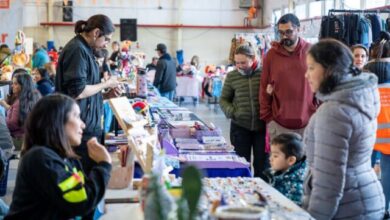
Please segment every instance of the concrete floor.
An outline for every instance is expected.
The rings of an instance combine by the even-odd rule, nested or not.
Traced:
[[[223,135],[228,143],[230,143],[229,133],[230,129],[230,120],[228,120],[220,109],[218,105],[214,104],[208,104],[204,102],[199,102],[195,107],[192,101],[183,100],[185,101],[180,106],[185,107],[199,116],[203,120],[206,122],[211,122],[218,127],[222,129]],[[12,195],[14,190],[16,177],[17,168],[20,160],[11,160],[10,163],[8,177],[7,188],[6,195],[1,197],[0,198],[4,200],[7,204],[10,204],[12,200]]]

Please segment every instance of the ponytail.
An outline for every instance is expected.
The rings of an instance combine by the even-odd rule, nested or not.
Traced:
[[[76,22],[74,31],[76,34],[80,34],[80,33],[84,32],[85,28],[85,27],[87,24],[87,22],[83,20],[80,20]]]
[[[100,31],[100,36],[107,35],[112,33],[116,30],[111,20],[105,15],[99,14],[91,17],[86,21],[82,20],[77,21],[75,25],[75,33],[78,34],[85,32],[87,33],[93,31],[97,27]]]

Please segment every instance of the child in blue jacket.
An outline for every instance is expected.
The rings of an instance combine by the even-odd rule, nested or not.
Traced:
[[[268,177],[270,186],[271,185],[285,196],[294,202],[298,205],[302,205],[303,191],[303,183],[306,172],[306,157],[304,156],[302,139],[297,133],[283,133],[274,138],[271,143],[270,162],[271,168],[265,171],[265,175]]]

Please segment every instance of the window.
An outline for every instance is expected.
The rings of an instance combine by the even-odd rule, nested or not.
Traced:
[[[334,5],[334,0],[326,0],[325,3],[325,14],[328,14],[328,12],[330,9],[334,9],[335,8]]]
[[[306,14],[306,4],[299,4],[301,5],[297,5],[295,8],[295,12],[296,16],[300,19],[303,19],[307,17]]]
[[[272,14],[272,23],[276,24],[278,20],[281,16],[281,10],[274,10]]]
[[[375,8],[380,7],[386,5],[386,0],[366,0],[366,9]]]
[[[322,3],[321,1],[318,1],[314,2],[310,2],[309,7],[310,11],[309,9],[309,17],[321,16],[322,14]]]
[[[344,9],[361,9],[360,0],[344,0]],[[371,1],[373,0],[368,0]]]

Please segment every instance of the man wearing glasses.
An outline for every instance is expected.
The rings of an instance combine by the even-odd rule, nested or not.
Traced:
[[[310,117],[314,113],[316,106],[314,103],[314,95],[311,91],[308,82],[305,78],[305,73],[307,69],[306,60],[306,53],[311,45],[299,36],[300,20],[293,14],[285,14],[279,20],[277,24],[280,42],[273,42],[272,47],[266,55],[263,61],[263,72],[261,77],[260,96],[260,118],[266,122],[269,135],[273,138],[281,133],[288,132],[295,132],[302,135]]]

